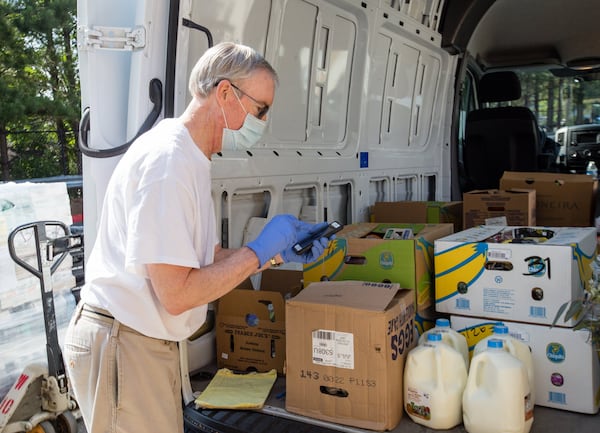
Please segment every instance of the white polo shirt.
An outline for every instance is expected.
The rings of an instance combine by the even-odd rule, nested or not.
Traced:
[[[181,341],[194,333],[205,322],[207,306],[202,306],[175,316],[166,312],[155,295],[146,271],[146,264],[161,263],[197,268],[211,264],[218,239],[213,200],[211,194],[211,161],[199,150],[181,121],[177,119],[165,119],[134,142],[117,165],[107,187],[96,241],[86,265],[86,282],[81,291],[81,299],[88,304],[108,310],[118,321],[148,336],[164,340]]]

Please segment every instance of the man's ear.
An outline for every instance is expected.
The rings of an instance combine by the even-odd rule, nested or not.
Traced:
[[[226,102],[229,97],[231,97],[233,89],[229,80],[223,79],[217,85],[215,91],[218,103]]]

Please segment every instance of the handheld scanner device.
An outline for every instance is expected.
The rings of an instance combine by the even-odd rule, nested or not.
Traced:
[[[296,254],[301,255],[309,251],[312,246],[314,241],[323,238],[323,237],[328,238],[342,229],[343,225],[337,221],[333,221],[325,228],[322,231],[315,233],[309,237],[300,241],[293,246],[293,249]]]

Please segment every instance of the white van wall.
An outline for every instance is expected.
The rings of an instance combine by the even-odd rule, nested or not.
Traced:
[[[213,158],[213,195],[222,226],[223,246],[238,247],[244,242],[244,229],[252,216],[266,218],[285,211],[312,221],[337,219],[345,224],[369,220],[369,207],[376,201],[450,199],[450,129],[456,59],[441,49],[441,37],[437,31],[442,1],[422,0],[403,1],[391,0],[229,0],[195,1],[133,0],[124,5],[118,0],[103,0],[101,7],[94,0],[79,0],[78,7],[82,107],[90,109],[89,147],[103,149],[119,146],[134,136],[153,106],[148,97],[149,81],[157,77],[164,85],[167,68],[167,39],[170,11],[179,9],[179,19],[170,22],[177,26],[173,115],[182,113],[189,100],[187,82],[192,66],[209,45],[206,33],[184,22],[197,24],[210,30],[214,43],[230,40],[250,45],[262,52],[280,74],[280,84],[270,116],[268,132],[262,143],[249,151],[225,151]],[[102,159],[84,157],[84,206],[87,253],[95,238],[95,229],[106,184],[119,157]],[[113,42],[113,36],[125,35],[123,44]]]
[[[257,0],[251,1],[217,0],[208,9],[203,2],[188,2],[180,8],[180,21],[185,18],[210,30],[215,43],[232,40],[250,45],[262,52],[278,71],[280,84],[270,116],[268,133],[263,142],[249,151],[225,151],[213,158],[213,194],[227,234],[227,247],[241,246],[241,231],[250,217],[268,217],[281,212],[293,213],[309,220],[336,219],[345,224],[368,220],[370,206],[376,201],[450,199],[450,171],[449,130],[454,80],[455,59],[440,48],[441,38],[436,31],[437,23],[425,18],[435,15],[440,2],[412,2],[413,10],[400,11],[406,2],[351,1]],[[182,25],[178,35],[175,111],[181,113],[189,101],[187,77],[196,60],[208,47],[206,33]]]

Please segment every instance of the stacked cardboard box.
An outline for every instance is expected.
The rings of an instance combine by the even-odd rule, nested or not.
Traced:
[[[537,405],[583,413],[593,414],[598,412],[600,407],[600,354],[591,343],[589,331],[583,330],[573,331],[573,329],[553,327],[546,325],[537,325],[507,321],[503,321],[512,336],[526,343],[531,349],[534,366],[535,393]],[[451,327],[460,332],[466,337],[469,348],[472,350],[478,341],[493,334],[493,326],[498,322],[485,319],[452,315],[451,320]]]
[[[261,273],[260,285],[255,289],[250,280],[246,281],[218,301],[216,319],[217,364],[218,368],[228,368],[232,370],[265,372],[275,369],[282,376],[285,372],[286,332],[285,323],[285,302],[302,290],[302,272],[289,270],[267,270]]]
[[[536,224],[541,226],[568,227],[585,227],[594,226],[594,215],[596,207],[596,201],[597,181],[590,176],[582,174],[517,172],[506,171],[500,181],[500,189],[504,190],[511,189],[536,189]]]
[[[405,356],[416,343],[414,328],[415,306],[414,291],[400,289],[400,285],[394,284],[353,281],[314,282],[287,303],[286,310],[287,348],[286,410],[295,413],[327,421],[376,430],[391,430],[398,424],[403,414],[403,372]]]
[[[534,367],[536,404],[568,410],[593,413],[598,410],[599,377],[598,356],[587,335],[573,331],[574,319],[551,326],[563,304],[582,298],[592,273],[591,264],[596,258],[596,229],[591,227],[549,227],[479,226],[436,240],[435,245],[436,292],[436,311],[452,314],[452,326],[464,333],[472,350],[477,341],[492,332],[493,323],[501,321],[508,325],[512,334],[529,344],[534,355]],[[589,382],[579,392],[581,375]]]
[[[590,264],[595,259],[596,233],[595,228],[581,227],[525,227],[479,226],[435,240],[436,308],[438,312],[542,324],[551,324],[562,304],[581,297],[591,274]],[[564,326],[573,326],[574,322],[567,322]]]
[[[477,190],[468,192],[463,194],[463,223],[465,229],[479,225],[487,224],[494,225],[489,221],[502,219],[503,225],[518,226],[522,225],[529,226],[536,226],[536,191],[532,189],[512,189],[504,191],[495,189],[496,190]]]
[[[433,274],[433,241],[453,232],[453,224],[362,223],[345,226],[343,230],[336,234],[336,238],[322,256],[314,262],[304,266],[304,284],[326,280],[351,280],[400,283],[401,287],[415,290],[417,299],[417,308],[420,312],[434,305]]]
[[[396,202],[376,202],[373,207],[372,212],[372,222],[393,223],[399,222],[408,223],[424,223],[435,224],[450,223],[454,225],[454,231],[461,231],[463,224],[463,202],[459,201],[446,202],[436,201],[400,201]]]

